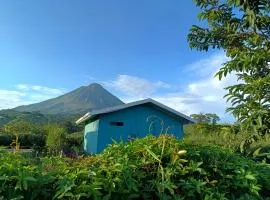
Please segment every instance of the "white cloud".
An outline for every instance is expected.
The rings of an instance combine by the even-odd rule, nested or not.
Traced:
[[[217,53],[208,57],[194,62],[184,67],[183,73],[192,73],[197,75],[201,77],[212,76],[213,74],[213,72],[215,72],[219,69],[221,65],[225,63],[228,59],[224,53]]]
[[[124,93],[125,94],[133,97],[142,98],[149,96],[156,92],[157,90],[162,89],[167,89],[171,88],[171,85],[161,81],[152,82],[148,80],[134,76],[126,75],[118,75],[118,76],[115,81],[110,82],[106,82],[105,85],[111,88],[113,88]]]
[[[125,94],[122,99],[126,102],[136,101],[143,98],[150,97],[164,104],[188,115],[201,112],[207,112],[216,113],[223,118],[223,121],[231,121],[232,117],[228,114],[224,113],[228,105],[223,97],[226,93],[225,87],[236,83],[237,81],[235,76],[231,75],[221,81],[214,77],[215,74],[224,62],[228,60],[224,54],[215,54],[206,59],[198,60],[185,67],[189,69],[184,73],[191,73],[199,76],[199,80],[193,81],[186,84],[186,90],[179,92],[171,92],[171,90],[167,90],[167,93],[159,93],[160,88],[166,89],[176,88],[173,86],[159,81],[155,82],[151,82],[147,80],[136,77],[125,75],[120,75],[113,83],[114,87]]]
[[[34,91],[39,92],[44,94],[53,95],[59,95],[63,93],[64,91],[64,89],[58,89],[42,86],[36,85],[20,84],[19,84],[15,87],[19,90],[26,91]]]
[[[64,93],[65,91],[64,89],[48,88],[50,87],[32,85],[24,84],[19,84],[17,85],[16,85],[14,90],[10,90],[0,89],[0,109],[4,109],[13,108],[21,105],[25,105],[42,101],[58,96]]]
[[[0,90],[0,109],[2,109],[14,107],[20,105],[21,102],[23,97],[25,96],[25,94],[21,92],[9,90]]]
[[[19,90],[21,90],[28,91],[30,89],[28,85],[24,84],[19,84],[15,87]]]
[[[217,113],[220,117],[226,118],[229,116],[225,112],[226,108],[228,105],[223,97],[226,93],[225,87],[230,85],[236,83],[236,79],[235,76],[231,76],[221,81],[217,80],[217,78],[204,80],[190,83],[187,87],[187,91],[183,93],[175,93],[166,95],[158,96],[153,96],[153,98],[179,111],[189,115],[194,113],[205,112]]]

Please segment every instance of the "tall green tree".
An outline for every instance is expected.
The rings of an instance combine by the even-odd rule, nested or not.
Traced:
[[[188,40],[191,48],[206,52],[210,48],[223,49],[229,59],[219,70],[216,75],[220,80],[230,74],[235,74],[239,80],[238,84],[230,86],[226,88],[229,93],[225,96],[232,106],[227,109],[243,124],[248,128],[255,127],[256,132],[263,135],[270,132],[270,40],[270,0],[195,0],[196,5],[202,10],[198,17],[201,21],[206,21],[208,25],[204,27],[193,25],[188,36]]]

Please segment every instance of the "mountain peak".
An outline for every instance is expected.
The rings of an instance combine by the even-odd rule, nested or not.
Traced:
[[[89,83],[88,87],[102,87],[102,88],[104,87],[100,84],[95,82],[90,84]]]
[[[113,95],[98,83],[93,83],[87,86],[83,86],[61,96],[41,102],[24,106],[19,106],[13,110],[24,112],[25,111],[32,112],[36,111],[40,112],[44,114],[82,114],[89,111],[95,109],[99,109],[119,105],[124,103],[120,99]]]

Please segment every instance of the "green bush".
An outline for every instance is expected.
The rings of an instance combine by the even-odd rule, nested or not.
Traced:
[[[83,133],[81,132],[78,132],[74,133],[67,135],[65,143],[64,152],[67,156],[72,157],[76,157],[82,154],[83,154]]]
[[[209,145],[214,144],[212,145],[217,145],[223,148],[228,148],[237,151],[239,150],[241,142],[245,140],[249,135],[248,134],[239,132],[238,127],[231,126],[227,125],[210,125],[200,124],[197,124],[193,125],[188,125],[184,126],[184,140],[189,143],[196,144]]]
[[[214,125],[196,124],[194,125],[186,125],[184,128],[184,141],[188,143],[199,145],[217,145],[223,148],[231,149],[235,152],[240,153],[251,158],[255,160],[259,160],[270,164],[270,135],[266,135],[262,137],[257,137],[254,140],[254,135],[250,132],[248,133],[244,131],[240,131],[240,127],[236,126],[226,125]],[[247,142],[252,141],[249,143]]]
[[[137,139],[129,143],[112,144],[101,153],[95,156],[90,156],[73,160],[65,158],[54,157],[36,158],[26,158],[18,154],[12,154],[4,152],[0,152],[0,186],[0,199],[104,199],[185,199],[189,200],[204,199],[270,199],[270,170],[269,166],[257,163],[247,158],[238,155],[228,150],[223,150],[218,147],[210,145],[192,145],[168,136],[163,136],[156,138],[151,136],[141,139]]]
[[[43,148],[45,145],[45,135],[39,134],[19,134],[19,141],[21,148],[31,148],[36,147]],[[15,140],[15,135],[0,135],[0,146],[4,146],[9,147],[13,140]]]
[[[26,134],[20,134],[19,136],[19,140],[21,147],[26,148],[39,147],[43,147],[45,146],[45,142],[46,138],[44,135]]]
[[[1,134],[0,135],[0,146],[9,146],[12,142],[13,139],[11,135]]]
[[[71,147],[74,146],[81,148],[83,145],[83,133],[81,132],[77,132],[75,133],[74,133],[67,135],[66,142],[67,146]]]
[[[46,128],[46,132],[47,136],[46,141],[46,146],[48,149],[50,154],[59,154],[63,149],[65,145],[66,139],[66,130],[61,126],[54,124],[56,125],[48,125]]]
[[[189,124],[184,126],[184,133],[188,135],[196,133],[199,134],[219,134],[226,133],[235,134],[239,134],[240,132],[240,127],[239,125],[221,124]]]

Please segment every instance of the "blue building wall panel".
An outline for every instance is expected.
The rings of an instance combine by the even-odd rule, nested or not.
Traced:
[[[97,153],[98,142],[99,126],[99,120],[93,120],[95,121],[91,121],[86,124],[84,132],[84,151],[88,153]]]
[[[120,141],[121,140],[127,141],[129,138],[138,137],[138,138],[146,136],[148,134],[152,134],[157,136],[164,133],[172,134],[179,138],[183,138],[183,126],[184,120],[178,119],[167,114],[154,107],[147,105],[139,105],[141,106],[131,107],[127,109],[101,115],[99,119],[99,123],[97,145],[97,153],[103,150],[107,145],[112,143],[112,140]],[[111,125],[116,122],[120,122],[123,123],[123,126],[119,126]]]

